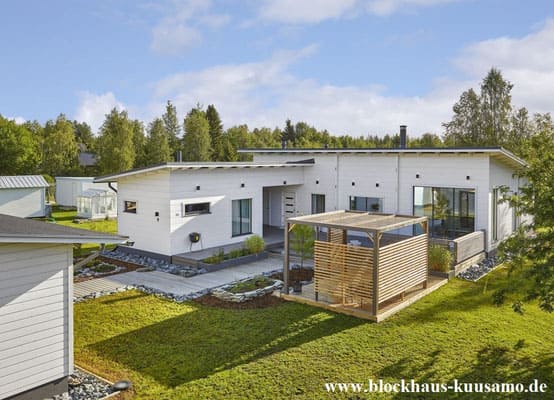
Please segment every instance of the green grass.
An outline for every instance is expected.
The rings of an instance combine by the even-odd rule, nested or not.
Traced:
[[[227,289],[230,293],[243,293],[266,287],[274,284],[274,280],[264,276],[260,276],[245,281],[234,284],[231,288]]]
[[[74,210],[62,210],[57,207],[53,208],[52,216],[57,224],[68,226],[74,228],[117,234],[117,219],[93,221],[89,221],[77,224],[72,221],[76,218],[77,212]],[[81,256],[89,254],[91,252],[99,249],[99,244],[84,244],[74,250],[74,256]]]
[[[190,302],[179,304],[134,291],[109,296],[75,305],[75,359],[78,364],[112,380],[129,379],[133,382],[137,399],[309,399],[332,398],[419,398],[405,395],[388,395],[374,396],[326,394],[323,382],[367,382],[369,378],[394,382],[403,378],[426,382],[446,382],[455,379],[467,382],[529,382],[535,379],[550,385],[550,392],[540,398],[554,398],[554,343],[552,339],[554,315],[544,313],[534,304],[528,305],[523,316],[513,312],[509,304],[499,307],[492,305],[492,292],[506,285],[506,271],[502,267],[477,283],[455,280],[387,320],[377,324],[292,302],[264,309],[232,310],[213,308]],[[454,397],[442,394],[419,397],[437,399]],[[484,398],[473,393],[454,398]]]

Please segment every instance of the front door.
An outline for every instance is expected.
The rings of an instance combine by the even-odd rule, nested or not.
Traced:
[[[285,226],[287,218],[292,217],[296,215],[296,193],[294,192],[283,192],[283,215],[282,226]]]

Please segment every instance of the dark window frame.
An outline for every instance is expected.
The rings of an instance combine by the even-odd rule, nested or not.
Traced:
[[[232,208],[231,213],[232,233],[232,237],[236,237],[241,236],[252,234],[252,198],[247,198],[243,199],[236,199],[232,200],[231,208]],[[250,202],[248,207],[249,213],[249,228],[247,232],[242,231],[243,225],[242,221],[244,217],[242,213],[243,209],[243,204],[241,203],[246,201]],[[235,233],[233,226],[235,218],[234,217],[234,209],[233,205],[235,202],[239,202],[239,208],[238,206],[239,214],[238,218],[240,222],[238,226],[239,226],[239,233]]]
[[[365,196],[349,195],[349,210],[354,211],[361,211],[372,212],[383,213],[383,198],[379,197],[371,197]],[[355,207],[356,199],[364,199],[365,205],[362,210]],[[375,210],[367,205],[371,203],[374,204],[378,204],[379,209]],[[373,202],[377,199],[377,203]],[[372,202],[369,201],[371,198]]]
[[[124,207],[123,212],[135,214],[137,214],[137,202],[135,201],[124,200]],[[131,206],[131,204],[134,204],[134,206]]]
[[[211,214],[211,202],[201,202],[199,203],[193,203],[183,204],[183,209],[182,216],[187,217],[200,215],[207,214]]]
[[[312,193],[311,196],[311,213],[314,214],[324,213],[325,211],[325,194],[318,194]]]

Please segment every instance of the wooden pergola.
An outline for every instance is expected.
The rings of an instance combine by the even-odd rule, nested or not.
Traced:
[[[314,249],[314,282],[315,300],[317,303],[319,294],[325,294],[344,306],[348,305],[368,310],[374,316],[378,315],[381,304],[395,298],[403,300],[406,291],[420,285],[425,289],[428,282],[428,223],[426,217],[341,210],[318,214],[288,218],[285,231],[284,280],[283,293],[289,294],[290,258],[289,244],[291,229],[298,224],[313,226],[317,233]],[[348,243],[348,231],[361,232],[369,239],[370,246]],[[420,225],[422,234],[414,235],[409,226]],[[320,240],[321,231],[325,231],[325,240]],[[402,235],[402,229],[410,234]],[[398,232],[390,235],[391,230]]]

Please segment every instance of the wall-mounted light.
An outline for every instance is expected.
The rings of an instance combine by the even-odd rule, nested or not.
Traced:
[[[355,182],[352,182],[352,186],[355,186]]]
[[[316,180],[316,184],[319,184],[319,180]]]
[[[200,185],[197,185],[196,188],[197,191],[200,190]]]
[[[245,186],[245,184],[243,183],[241,183],[241,188],[244,188]]]
[[[378,181],[375,185],[377,187],[381,186],[380,185]]]
[[[283,185],[286,185],[287,183],[286,179],[284,182],[283,180]]]
[[[470,180],[470,176],[468,176],[470,175],[466,176],[466,180]]]
[[[133,247],[135,243],[134,241],[128,241],[124,243],[126,244],[126,245],[130,247]]]
[[[159,211],[155,211],[155,216],[158,217],[159,217]]]
[[[419,179],[420,178],[420,174],[416,174],[416,178]]]

